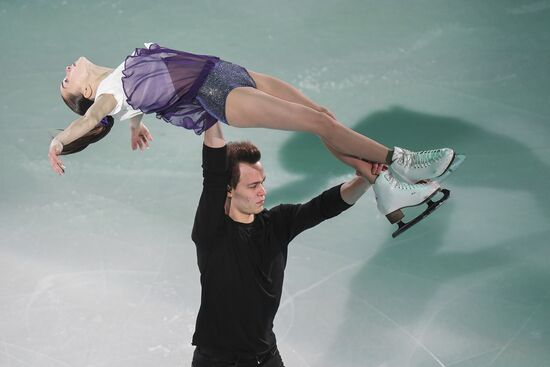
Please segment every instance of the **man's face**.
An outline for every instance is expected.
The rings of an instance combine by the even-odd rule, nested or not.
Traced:
[[[228,195],[231,199],[231,206],[243,215],[258,214],[263,210],[265,201],[266,191],[263,184],[265,180],[264,170],[260,162],[253,164],[239,163],[240,175],[240,179],[236,187],[229,192]]]

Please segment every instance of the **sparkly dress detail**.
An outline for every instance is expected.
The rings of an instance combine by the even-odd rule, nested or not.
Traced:
[[[227,97],[232,90],[237,87],[251,87],[256,88],[256,84],[249,74],[246,69],[238,65],[222,60],[220,60],[212,69],[198,92],[197,99],[199,102],[209,113],[220,121],[229,124],[226,117],[225,110]]]

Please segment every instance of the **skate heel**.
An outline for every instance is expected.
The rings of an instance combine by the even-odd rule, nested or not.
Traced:
[[[392,225],[400,221],[404,218],[404,216],[403,212],[399,209],[396,210],[386,215],[386,217]]]

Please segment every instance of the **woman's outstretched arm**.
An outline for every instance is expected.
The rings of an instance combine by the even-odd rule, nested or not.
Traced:
[[[131,146],[132,150],[140,149],[142,151],[149,148],[149,141],[153,140],[152,136],[149,131],[145,124],[141,122],[143,115],[144,114],[140,114],[131,118],[130,120],[131,142]]]
[[[52,169],[59,174],[64,174],[64,167],[63,163],[59,158],[63,148],[63,146],[83,136],[94,128],[100,121],[103,118],[115,108],[116,104],[116,99],[110,95],[100,95],[84,115],[74,121],[65,129],[54,137],[51,142],[49,150],[49,158]]]

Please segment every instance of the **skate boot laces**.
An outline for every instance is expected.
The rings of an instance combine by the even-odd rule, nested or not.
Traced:
[[[428,167],[435,161],[441,160],[444,154],[442,149],[429,150],[425,151],[413,152],[402,148],[403,152],[396,158],[397,163],[405,167],[416,168],[423,168]]]

